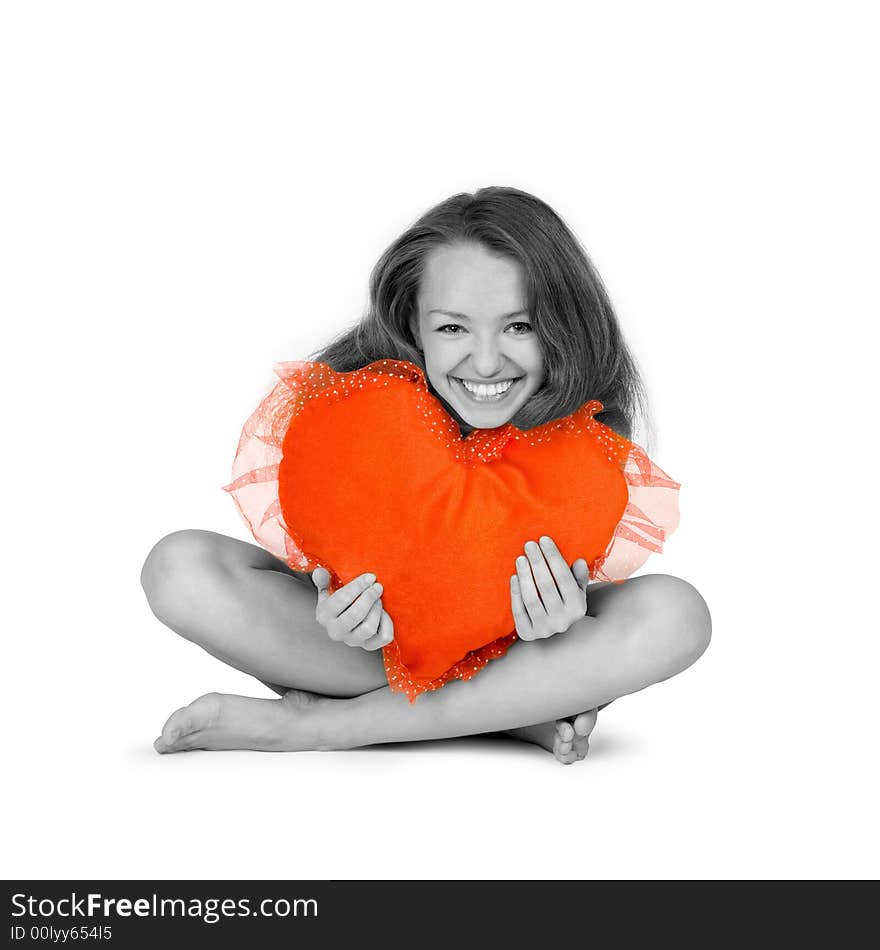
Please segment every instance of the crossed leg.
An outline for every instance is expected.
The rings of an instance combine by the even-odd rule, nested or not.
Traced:
[[[672,675],[693,662],[707,646],[712,623],[703,599],[688,583],[666,575],[647,575],[620,585],[595,585],[590,590],[589,615],[564,634],[531,644],[518,643],[467,684],[454,683],[419,698],[414,707],[388,689],[380,655],[332,642],[314,618],[314,590],[308,575],[298,575],[259,547],[209,532],[187,531],[168,536],[150,553],[141,578],[152,609],[162,622],[232,666],[257,677],[285,695],[278,701],[208,694],[171,716],[156,747],[162,752],[191,748],[248,748],[274,750],[333,748],[517,729],[572,717],[572,710],[589,709]]]
[[[232,667],[282,689],[294,687],[328,696],[353,697],[387,685],[381,653],[355,649],[331,640],[315,618],[316,591],[308,574],[294,571],[260,547],[213,532],[187,529],[164,537],[147,556],[140,579],[153,613],[168,627]]]
[[[293,687],[332,697],[353,697],[387,685],[380,653],[359,650],[331,641],[315,619],[316,592],[308,573],[294,571],[260,547],[212,532],[186,529],[163,538],[149,554],[142,572],[142,584],[153,612],[163,623],[225,663],[254,676],[282,697]],[[596,710],[551,721],[503,731],[510,737],[540,745],[566,764],[584,758],[596,719]]]

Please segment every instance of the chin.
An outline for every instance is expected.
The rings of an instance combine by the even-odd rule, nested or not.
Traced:
[[[510,421],[519,409],[518,405],[511,410],[506,409],[502,411],[497,409],[491,410],[487,409],[481,413],[466,409],[456,404],[457,414],[469,427],[488,429],[501,427]]]

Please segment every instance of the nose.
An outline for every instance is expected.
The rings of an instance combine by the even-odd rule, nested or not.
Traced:
[[[503,355],[497,339],[492,335],[481,340],[477,339],[472,355],[472,361],[476,375],[482,378],[490,379],[496,376],[501,372],[504,362]]]

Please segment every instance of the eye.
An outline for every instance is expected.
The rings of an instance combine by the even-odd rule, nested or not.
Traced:
[[[522,321],[518,321],[509,325],[507,329],[514,327],[521,328],[514,332],[514,335],[525,335],[532,331],[532,324]],[[453,324],[447,324],[438,327],[436,332],[446,335],[462,335],[458,333],[450,333],[444,331],[462,331],[466,332],[464,326]]]

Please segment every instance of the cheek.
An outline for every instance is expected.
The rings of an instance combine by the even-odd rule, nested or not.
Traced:
[[[536,351],[533,356],[528,365],[529,372],[533,379],[535,385],[539,386],[543,383],[545,376],[545,370],[543,357],[540,351]]]
[[[448,378],[448,372],[452,367],[450,360],[446,360],[434,353],[433,358],[428,357],[425,361],[427,379],[436,391],[442,391],[451,388],[451,384]]]
[[[451,363],[449,359],[444,359],[443,354],[434,353],[430,359],[426,360],[426,367],[433,376],[439,380],[444,381],[446,380],[447,371],[451,368]]]
[[[529,396],[533,395],[541,389],[544,383],[544,378],[543,374],[539,373],[532,378],[529,390]]]

